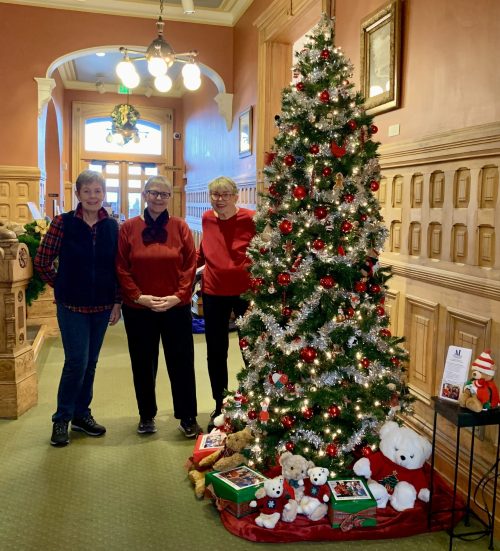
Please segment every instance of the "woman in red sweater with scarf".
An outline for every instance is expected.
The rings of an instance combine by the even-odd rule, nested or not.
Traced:
[[[157,412],[155,386],[158,362],[159,342],[161,337],[171,387],[175,418],[180,419],[179,430],[188,438],[194,437],[201,431],[196,421],[197,410],[191,313],[190,308],[192,286],[196,268],[196,251],[190,229],[181,218],[168,216],[167,203],[172,191],[171,185],[163,176],[154,176],[147,181],[143,194],[147,206],[143,214],[126,221],[120,229],[117,260],[117,272],[123,295],[123,305],[122,309],[127,337],[140,420],[137,430],[139,434],[156,433],[155,417]]]
[[[231,312],[237,317],[244,315],[249,303],[240,296],[249,289],[250,276],[248,271],[249,261],[246,252],[249,244],[255,233],[255,226],[253,220],[254,211],[236,206],[239,192],[234,181],[226,177],[218,177],[209,183],[208,188],[212,209],[204,213],[202,219],[203,238],[198,251],[198,266],[205,265],[202,280],[202,293],[208,368],[215,408],[211,415],[211,420],[208,430],[213,429],[213,420],[221,411],[224,393],[228,385],[227,357],[229,344],[228,328]]]

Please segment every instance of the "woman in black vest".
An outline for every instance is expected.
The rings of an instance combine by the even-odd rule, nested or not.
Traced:
[[[55,446],[63,446],[69,443],[68,426],[70,420],[72,430],[83,432],[91,436],[102,436],[106,431],[105,427],[97,423],[91,414],[90,405],[92,400],[94,376],[100,350],[108,324],[113,325],[120,319],[120,302],[114,264],[117,247],[118,223],[110,217],[102,206],[105,195],[105,181],[99,173],[87,170],[79,175],[76,182],[76,195],[79,201],[76,210],[56,216],[52,222],[36,254],[34,265],[43,280],[53,287],[57,306],[57,316],[65,354],[65,360],[58,391],[57,410],[52,417],[53,425],[51,444]],[[57,257],[58,261],[57,271],[53,265]]]

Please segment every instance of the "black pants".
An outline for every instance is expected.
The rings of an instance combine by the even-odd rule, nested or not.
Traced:
[[[222,403],[224,392],[228,386],[228,376],[227,361],[229,342],[229,338],[228,329],[231,312],[234,312],[236,317],[242,316],[246,311],[249,303],[239,296],[219,296],[202,294],[205,325],[205,335],[207,347],[207,362],[213,397],[216,402],[216,407],[219,408]]]
[[[140,309],[123,305],[122,309],[132,367],[134,384],[140,418],[151,419],[156,416],[157,408],[155,389],[160,337],[163,345],[164,354],[171,386],[175,418],[182,419],[197,416],[196,390],[194,364],[194,348],[192,334],[192,319],[189,305],[173,307],[165,312],[154,312],[149,309]]]

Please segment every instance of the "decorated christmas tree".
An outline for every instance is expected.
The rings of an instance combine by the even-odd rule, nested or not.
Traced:
[[[257,235],[252,241],[248,253],[252,260],[251,275],[250,309],[240,322],[240,344],[246,365],[238,375],[238,390],[229,394],[224,412],[227,431],[249,425],[257,436],[249,463],[262,468],[276,463],[277,455],[285,450],[302,455],[336,474],[342,473],[358,455],[371,453],[371,446],[377,439],[377,427],[397,410],[407,410],[410,401],[404,386],[404,362],[407,358],[400,339],[391,335],[385,301],[389,271],[379,267],[378,255],[387,236],[375,194],[379,187],[380,169],[377,160],[377,143],[372,139],[377,130],[363,109],[363,99],[351,82],[352,66],[338,47],[334,47],[332,21],[324,15],[302,50],[296,54],[295,83],[283,91],[282,112],[276,119],[279,132],[266,162],[265,175],[268,191],[263,197],[256,216]]]

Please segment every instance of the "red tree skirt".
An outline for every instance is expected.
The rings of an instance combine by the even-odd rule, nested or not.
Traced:
[[[428,531],[428,505],[418,500],[414,508],[398,513],[390,505],[383,509],[377,509],[377,527],[355,528],[349,531],[342,531],[331,527],[327,518],[314,523],[299,515],[294,523],[279,522],[274,529],[267,529],[256,525],[254,521],[256,514],[252,514],[238,519],[226,510],[221,512],[221,519],[226,529],[233,534],[248,540],[258,542],[281,543],[304,541],[335,541],[373,539],[389,539],[416,535]],[[435,474],[434,481],[434,493],[432,507],[433,511],[440,511],[452,508],[452,490]],[[450,511],[432,514],[431,531],[439,531],[451,527],[451,515]],[[463,501],[457,496],[455,505],[458,509],[464,506]],[[455,513],[456,523],[462,518],[462,513]]]

